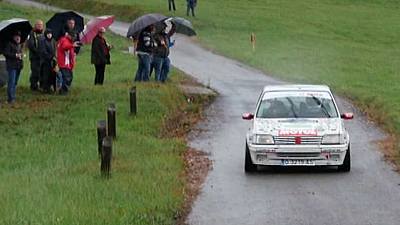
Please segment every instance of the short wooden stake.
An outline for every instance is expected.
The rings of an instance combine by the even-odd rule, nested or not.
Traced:
[[[136,92],[136,86],[133,86],[130,90],[130,111],[131,115],[136,115],[137,113],[137,109]]]
[[[97,131],[98,149],[98,154],[101,159],[102,149],[102,144],[103,140],[107,135],[107,128],[106,121],[104,120],[99,120],[97,123]]]
[[[102,142],[102,148],[101,167],[101,173],[103,177],[109,178],[111,175],[111,168],[112,150],[112,137],[107,136],[107,137],[104,138]]]
[[[110,103],[108,108],[107,111],[108,135],[109,136],[115,139],[117,137],[116,126],[116,108],[114,103]]]

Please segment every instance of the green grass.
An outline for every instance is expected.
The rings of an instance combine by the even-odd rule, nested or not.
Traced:
[[[195,20],[190,18],[198,32],[201,43],[215,50],[220,53],[239,60],[287,81],[303,83],[326,84],[333,88],[335,92],[348,97],[352,100],[373,119],[389,131],[400,136],[400,63],[400,38],[399,12],[400,2],[395,0],[304,0],[300,1],[286,0],[214,0],[212,1],[199,1]],[[143,12],[160,12],[171,15],[167,10],[167,1],[161,0],[134,1],[122,0],[97,0],[99,2],[138,8]],[[186,10],[184,1],[178,1],[176,16],[185,16]],[[257,41],[254,53],[250,43],[250,35],[253,31],[256,35]],[[134,15],[129,14],[118,14],[119,19],[130,21]],[[49,0],[54,3],[60,0]]]
[[[152,82],[138,85],[138,117],[129,116],[128,92],[136,67],[136,61],[133,56],[123,53],[130,43],[124,39],[107,34],[109,40],[115,47],[112,51],[112,65],[107,67],[105,85],[101,87],[93,85],[94,69],[90,62],[90,46],[85,46],[79,56],[74,76],[72,91],[69,96],[44,95],[31,93],[28,88],[29,66],[27,62],[21,76],[21,82],[17,90],[17,103],[14,109],[4,104],[0,110],[0,154],[0,224],[155,224],[174,224],[174,217],[180,212],[184,199],[183,192],[185,185],[183,176],[184,166],[181,154],[186,148],[185,140],[177,138],[165,138],[159,137],[167,117],[179,109],[187,109],[187,104],[177,85],[185,77],[174,69],[172,76],[172,81],[163,86]],[[97,151],[96,124],[97,120],[106,118],[106,105],[113,100],[117,107],[117,129],[118,137],[113,147],[112,178],[108,180],[100,178]],[[27,8],[23,8],[0,2],[0,20],[12,17],[22,17],[34,21],[38,18],[48,19],[51,13]],[[4,101],[5,93],[4,87],[0,96]]]

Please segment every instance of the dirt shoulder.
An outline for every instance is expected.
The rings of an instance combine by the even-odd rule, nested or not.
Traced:
[[[190,77],[186,77],[181,83],[181,89],[188,103],[187,107],[174,113],[171,117],[167,118],[161,133],[161,137],[166,138],[187,138],[187,134],[193,129],[197,123],[205,118],[203,112],[213,101],[217,94],[212,90],[200,84]],[[176,216],[176,224],[180,225],[184,225],[187,217],[191,211],[193,204],[200,192],[202,186],[209,172],[212,168],[212,162],[205,152],[188,147],[186,151],[183,153],[182,158],[184,161],[185,169],[182,175],[185,182],[185,187],[183,191],[184,195],[184,202],[181,210]]]

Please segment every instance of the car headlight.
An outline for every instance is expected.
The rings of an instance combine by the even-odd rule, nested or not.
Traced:
[[[253,140],[253,144],[260,145],[270,145],[274,144],[274,140],[272,136],[273,135],[261,134],[256,134],[255,136],[254,134]]]
[[[332,135],[327,135],[323,136],[323,138],[321,144],[344,144],[346,141],[346,136],[344,135],[339,134],[336,134]]]

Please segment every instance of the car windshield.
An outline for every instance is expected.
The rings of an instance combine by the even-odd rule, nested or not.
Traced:
[[[337,111],[331,96],[329,92],[319,92],[293,91],[288,92],[266,92],[263,97],[257,111],[256,117],[259,118],[327,118],[338,117]]]

